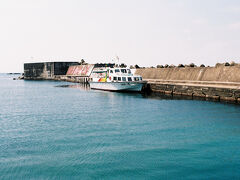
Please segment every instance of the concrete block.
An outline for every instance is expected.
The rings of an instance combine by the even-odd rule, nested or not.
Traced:
[[[165,94],[173,94],[173,91],[165,91]]]
[[[191,93],[182,93],[183,96],[191,96],[192,98],[193,94]]]
[[[173,91],[173,95],[182,95],[182,93],[180,92]]]
[[[238,98],[240,98],[240,90],[234,90],[233,92],[235,97]]]
[[[237,103],[239,103],[240,105],[240,98],[237,98]]]
[[[237,99],[233,97],[220,97],[220,101],[233,102],[237,102]]]
[[[204,94],[197,93],[193,93],[193,97],[197,97],[206,98],[206,95]]]
[[[165,94],[165,91],[163,90],[151,90],[154,92],[158,93]]]
[[[206,99],[209,100],[216,101],[220,101],[220,97],[218,96],[216,96],[206,95]]]

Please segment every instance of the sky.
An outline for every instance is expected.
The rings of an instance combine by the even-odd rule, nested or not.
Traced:
[[[121,62],[130,65],[137,65],[148,67],[160,64],[188,64],[192,62],[196,64],[214,65],[218,62],[222,62],[231,61],[240,62],[240,0],[20,0],[0,0],[0,72],[23,72],[23,63],[28,62],[57,61],[79,61],[82,59],[89,63],[106,62],[116,62],[116,56],[118,56]]]

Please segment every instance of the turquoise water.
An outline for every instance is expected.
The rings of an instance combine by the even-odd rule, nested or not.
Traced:
[[[13,81],[12,76],[0,75],[0,179],[138,179],[240,179],[240,106],[203,101],[164,99],[139,94],[117,93],[88,90],[70,83],[49,81]]]

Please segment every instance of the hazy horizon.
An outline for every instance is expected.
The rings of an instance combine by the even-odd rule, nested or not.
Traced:
[[[1,39],[0,44],[1,51],[0,56],[1,61],[0,72],[23,72],[23,62],[30,62],[53,61],[79,61],[83,58],[87,63],[110,62],[118,56],[123,63],[148,67],[160,64],[188,64],[192,62],[196,64],[214,65],[218,62],[222,62],[231,61],[240,62],[239,49],[240,37],[239,33],[240,27],[240,1],[234,0],[213,0],[209,1],[205,0],[192,1],[188,0],[174,0],[170,1],[162,0],[118,0],[114,1],[108,0],[50,0],[24,0],[20,1],[14,0],[2,0],[0,3],[0,21],[1,25],[0,34]]]

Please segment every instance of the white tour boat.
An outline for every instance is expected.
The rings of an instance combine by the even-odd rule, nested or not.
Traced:
[[[130,69],[124,68],[120,68],[116,67],[112,68],[108,67],[110,68],[97,68],[93,69],[93,72],[91,73],[89,81],[90,87],[92,89],[106,90],[113,91],[141,91],[143,86],[146,82],[142,80],[142,77],[138,75],[133,75]]]

